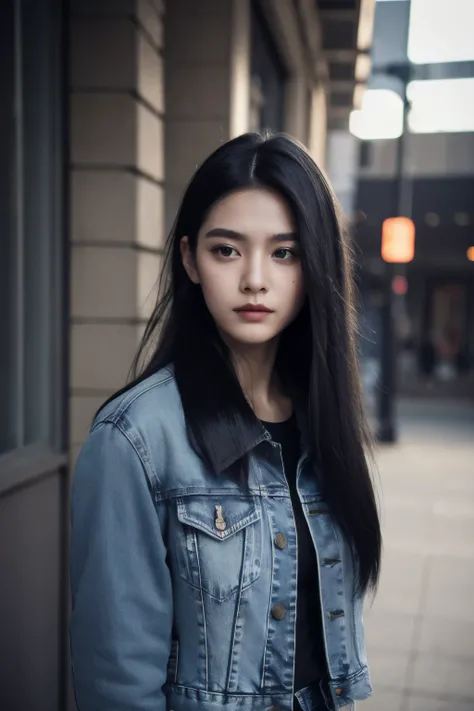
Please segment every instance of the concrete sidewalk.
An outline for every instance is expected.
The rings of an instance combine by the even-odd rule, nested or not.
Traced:
[[[365,615],[368,650],[375,697],[357,706],[364,711],[474,711],[474,404],[467,402],[406,401],[400,405],[400,445],[381,449],[378,457],[384,542],[384,553],[381,582],[378,594],[372,606],[368,605]]]

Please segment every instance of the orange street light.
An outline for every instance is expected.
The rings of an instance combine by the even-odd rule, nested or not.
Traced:
[[[381,254],[384,261],[390,263],[408,263],[414,259],[415,251],[415,226],[412,219],[405,217],[395,217],[386,219],[383,223],[382,228],[382,233]]]

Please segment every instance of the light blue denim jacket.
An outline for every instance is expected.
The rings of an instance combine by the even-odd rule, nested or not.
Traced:
[[[188,441],[181,401],[172,368],[166,368],[117,398],[99,414],[79,457],[73,483],[72,504],[71,575],[73,606],[70,631],[76,699],[80,711],[222,711],[290,711],[293,707],[294,648],[297,599],[297,543],[290,495],[284,473],[280,449],[258,422],[249,445],[249,480],[247,489],[224,472],[217,475],[198,457]],[[337,709],[371,694],[362,623],[362,599],[356,595],[351,554],[323,499],[313,467],[304,453],[298,467],[298,489],[319,560],[321,600],[314,600],[315,615],[321,609],[332,702]],[[296,694],[304,711],[315,709],[314,690],[310,687]],[[283,549],[274,544],[278,532],[285,534],[287,544]],[[271,615],[274,604],[283,605],[285,614]],[[225,466],[242,453],[229,450]]]

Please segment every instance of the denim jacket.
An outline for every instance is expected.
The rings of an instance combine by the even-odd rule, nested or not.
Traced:
[[[282,464],[281,449],[257,421],[248,446],[248,488],[224,471],[216,475],[188,443],[182,406],[172,368],[165,368],[114,400],[101,411],[79,456],[73,482],[72,505],[71,574],[73,605],[70,630],[76,700],[80,711],[292,711],[294,700],[293,685],[297,592],[297,543],[291,502]],[[355,592],[354,572],[349,548],[329,512],[308,457],[303,453],[298,466],[298,490],[311,532],[319,564],[320,600],[314,600],[314,614],[322,614],[329,679],[327,707],[339,708],[371,695],[371,687],[365,651],[362,618],[363,601]],[[296,693],[303,711],[315,709],[314,690],[310,687]],[[242,453],[229,449],[226,464]]]

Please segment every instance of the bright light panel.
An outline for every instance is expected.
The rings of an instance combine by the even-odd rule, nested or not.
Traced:
[[[415,133],[464,132],[474,132],[474,78],[460,78],[455,79],[416,81],[411,82],[407,88],[408,97],[411,103],[411,108],[408,118],[409,129]]]
[[[411,61],[416,64],[474,60],[474,41],[473,37],[474,21],[474,0],[412,0],[411,5],[408,55]]]
[[[388,90],[367,90],[364,95],[361,110],[352,111],[350,117],[350,130],[352,134],[361,139],[365,140],[388,139],[397,138],[403,133],[403,103],[401,97],[395,92]]]

